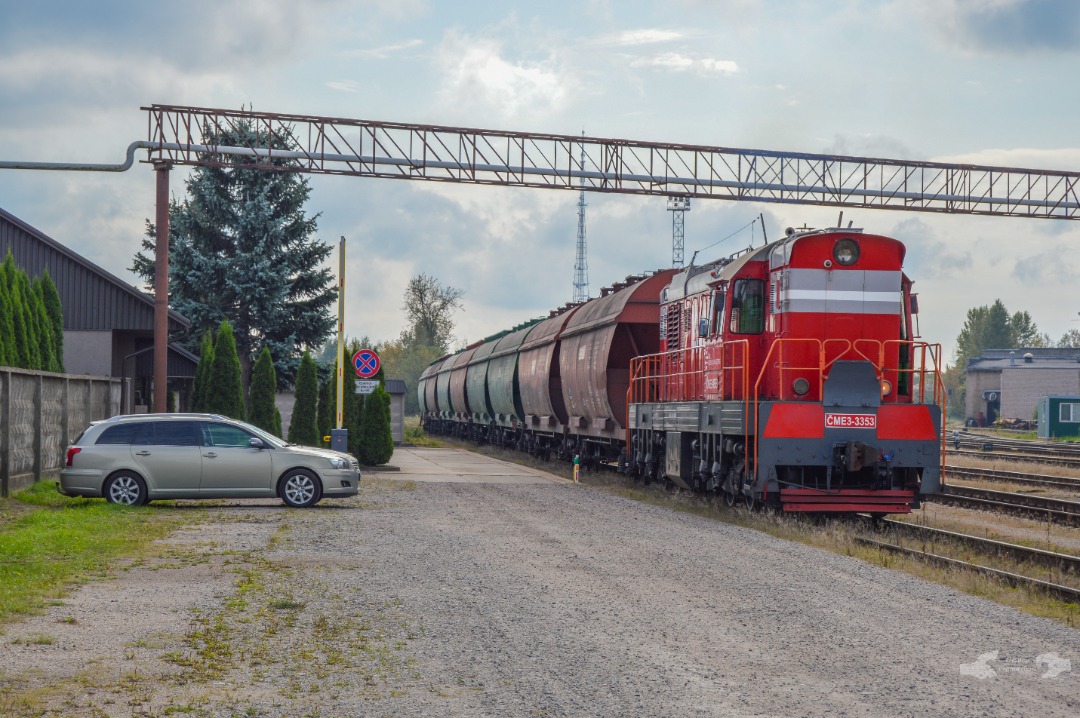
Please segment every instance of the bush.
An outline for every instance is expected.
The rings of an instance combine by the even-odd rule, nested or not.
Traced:
[[[309,352],[305,351],[298,370],[295,388],[295,402],[288,432],[288,441],[307,446],[320,446],[316,416],[317,412],[318,387],[317,368]]]
[[[210,372],[214,357],[214,345],[212,332],[207,331],[204,335],[202,341],[199,361],[197,365],[193,388],[192,411],[197,412],[206,412],[206,397],[210,376]]]
[[[240,420],[246,418],[240,362],[237,354],[235,341],[230,323],[224,319],[219,328],[214,349],[214,354],[205,396],[205,411]]]
[[[380,384],[364,401],[363,421],[360,430],[359,446],[360,452],[357,458],[363,465],[374,466],[387,463],[393,455],[393,441],[391,428],[390,397]]]
[[[275,403],[277,382],[275,369],[269,348],[264,347],[255,364],[252,371],[249,399],[250,406],[247,420],[254,425],[276,435],[280,436],[280,430],[276,425],[275,417],[276,407]]]

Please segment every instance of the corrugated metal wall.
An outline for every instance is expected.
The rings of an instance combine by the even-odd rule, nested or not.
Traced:
[[[33,278],[38,277],[46,267],[57,288],[63,306],[64,328],[74,330],[112,330],[153,331],[153,300],[126,282],[97,266],[0,208],[0,262],[11,249],[15,264]],[[183,326],[174,316],[170,318],[170,331],[180,330]]]

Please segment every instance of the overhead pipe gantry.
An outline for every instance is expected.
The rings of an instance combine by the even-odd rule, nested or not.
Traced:
[[[142,107],[148,114],[148,138],[131,144],[124,165],[77,165],[60,163],[0,162],[0,168],[123,171],[131,166],[136,149],[144,149],[157,174],[157,252],[155,316],[155,407],[166,406],[168,210],[168,172],[173,165],[246,167],[263,170],[634,194],[961,214],[1080,220],[1079,172],[1072,172],[759,150],[467,128],[169,105]],[[234,135],[239,123],[249,123],[256,132],[246,135],[284,141],[295,151],[253,146],[220,146],[215,138]]]

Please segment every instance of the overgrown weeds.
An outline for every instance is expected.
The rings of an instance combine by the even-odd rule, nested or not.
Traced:
[[[65,597],[73,586],[93,577],[105,575],[118,559],[144,556],[153,551],[149,543],[175,530],[182,523],[179,517],[157,507],[126,507],[110,504],[100,499],[70,498],[59,495],[52,482],[41,481],[10,498],[0,500],[0,511],[11,518],[0,525],[0,624],[20,615],[39,613],[48,603]]]

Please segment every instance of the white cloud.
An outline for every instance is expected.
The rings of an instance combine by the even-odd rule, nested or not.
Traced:
[[[573,81],[571,77],[562,73],[553,59],[541,62],[514,62],[505,58],[499,42],[462,36],[451,30],[446,35],[437,55],[437,61],[445,78],[442,93],[443,99],[455,109],[470,105],[479,110],[496,113],[506,120],[522,115],[533,117],[552,114],[562,109],[566,103]]]
[[[338,91],[352,93],[358,92],[361,88],[360,83],[350,80],[345,80],[341,81],[329,81],[325,83],[328,88]]]
[[[1045,149],[1025,148],[1014,148],[1010,149],[987,149],[962,154],[946,155],[931,158],[936,162],[1036,169],[1075,171],[1080,165],[1080,148]]]
[[[651,28],[624,31],[615,35],[606,36],[599,41],[602,45],[627,46],[635,46],[674,41],[684,37],[683,33],[676,31]]]
[[[419,47],[424,44],[422,40],[414,38],[406,41],[374,48],[348,51],[342,55],[352,57],[386,59],[393,55],[403,51]]]
[[[712,58],[692,58],[678,53],[670,52],[649,57],[637,58],[630,64],[635,67],[654,67],[681,72],[693,71],[699,74],[707,75],[711,74],[730,75],[738,72],[739,68],[736,62],[729,60],[719,60]]]

